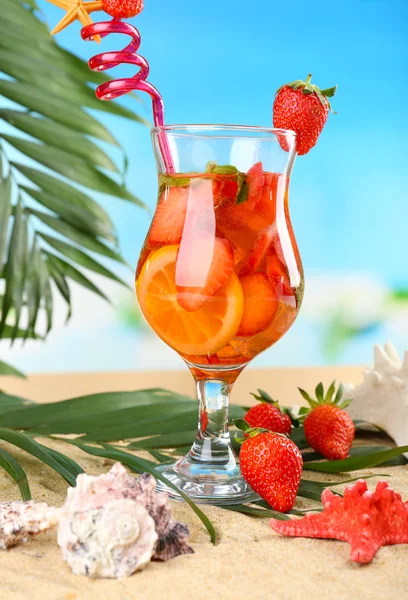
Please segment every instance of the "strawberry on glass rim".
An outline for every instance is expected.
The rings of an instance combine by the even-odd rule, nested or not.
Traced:
[[[337,86],[321,90],[318,86],[311,83],[312,74],[309,74],[305,81],[297,80],[282,86],[277,91],[273,106],[273,121],[274,127],[294,131],[297,136],[297,154],[302,155],[308,153],[315,144],[327,120],[329,112],[332,111],[329,99],[335,95]],[[285,148],[285,141],[283,138],[280,142],[283,148]]]

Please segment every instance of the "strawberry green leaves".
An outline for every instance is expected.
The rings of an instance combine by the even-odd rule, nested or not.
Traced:
[[[321,93],[326,97],[333,97],[335,94],[337,90],[338,86],[336,84],[336,86],[322,90]]]
[[[303,398],[308,402],[310,409],[302,407],[299,412],[300,420],[304,419],[304,417],[309,411],[311,409],[315,408],[320,405],[334,405],[341,409],[345,409],[351,402],[351,400],[342,400],[343,394],[343,388],[341,383],[335,395],[336,388],[335,381],[333,381],[325,394],[322,382],[318,384],[315,390],[316,399],[313,399],[306,391],[301,388],[298,389]]]
[[[331,106],[328,98],[334,96],[336,92],[338,85],[322,90],[316,85],[311,83],[312,74],[309,74],[305,81],[300,80],[296,80],[285,85],[295,90],[300,89],[304,95],[312,94],[315,93],[324,107],[328,107],[332,111]],[[285,86],[281,86],[277,91],[278,94],[281,89]]]
[[[258,401],[262,403],[273,404],[271,405],[278,406],[279,402],[274,400],[268,393],[261,389],[258,389],[258,394],[254,393],[250,394]]]

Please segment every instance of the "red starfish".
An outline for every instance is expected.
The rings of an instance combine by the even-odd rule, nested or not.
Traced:
[[[386,481],[379,481],[374,492],[368,491],[367,485],[364,480],[358,480],[355,484],[346,488],[343,498],[335,495],[328,489],[323,490],[321,499],[325,509],[319,514],[307,515],[299,520],[283,521],[271,519],[270,524],[273,530],[286,536],[334,539],[350,542],[351,547],[350,559],[356,562],[365,564],[372,560],[379,548],[388,545],[408,543],[408,502],[403,502],[400,494],[389,488]]]

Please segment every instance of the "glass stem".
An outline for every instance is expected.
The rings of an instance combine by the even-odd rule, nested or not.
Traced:
[[[199,405],[199,417],[197,435],[187,459],[190,465],[195,464],[197,473],[210,475],[228,479],[235,476],[238,471],[238,460],[231,447],[228,426],[228,406],[232,386],[223,380],[205,379],[196,380]]]

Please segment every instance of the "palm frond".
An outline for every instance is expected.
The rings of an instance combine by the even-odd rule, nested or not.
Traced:
[[[15,368],[2,361],[0,361],[0,376],[12,376],[21,378],[25,378],[25,375],[21,372]]]
[[[24,470],[18,462],[14,458],[14,457],[5,450],[0,447],[0,467],[4,469],[12,478],[19,488],[21,495],[23,501],[31,500],[31,493],[26,474]]]
[[[70,461],[65,460],[61,460],[60,456],[39,443],[32,438],[23,433],[4,428],[0,428],[0,439],[27,452],[37,458],[60,474],[71,486],[75,485],[77,475],[79,466],[76,468],[72,468]]]
[[[74,282],[106,299],[105,293],[91,281],[82,269],[90,270],[114,281],[126,285],[111,269],[95,259],[95,255],[118,264],[126,264],[117,246],[117,234],[109,215],[91,196],[91,190],[142,206],[142,202],[121,183],[121,170],[105,148],[110,147],[121,148],[118,139],[88,109],[105,112],[140,123],[146,123],[138,114],[115,102],[103,103],[96,100],[93,85],[109,80],[105,74],[92,72],[84,61],[60,47],[51,36],[35,1],[3,0],[0,27],[0,321],[0,338],[21,339],[45,337],[52,327],[55,295],[59,293],[67,304],[67,319],[71,316],[71,283]],[[39,316],[45,314],[43,330],[39,333]]]
[[[0,393],[0,414],[1,418],[0,441],[23,450],[52,468],[71,485],[75,485],[76,477],[84,470],[69,456],[38,442],[42,438],[68,445],[74,446],[89,455],[119,461],[138,473],[147,472],[163,482],[163,476],[154,468],[157,461],[163,464],[170,461],[175,452],[179,454],[188,450],[182,445],[192,443],[197,417],[196,401],[186,396],[158,388],[127,392],[116,392],[95,394],[47,404],[38,404],[21,398]],[[327,461],[311,452],[305,453],[304,469],[336,474],[383,465],[408,463],[404,455],[408,447],[392,448],[373,446],[358,446],[351,450],[351,457],[341,461]],[[338,479],[319,481],[302,478],[297,495],[317,503],[311,510],[320,510],[322,488],[348,484],[356,479]],[[0,465],[19,485],[24,498],[28,498],[28,483],[22,468],[8,450],[0,447]],[[264,500],[247,505],[223,507],[254,517],[287,519],[286,515],[272,511]],[[202,510],[186,497],[185,499],[207,529],[213,542],[217,539],[214,526]],[[305,446],[303,425],[293,430],[294,440],[302,450]],[[241,407],[232,405],[230,412],[230,421],[243,416],[245,410]],[[155,461],[147,460],[134,453],[146,450]],[[378,473],[369,473],[365,478],[385,475]],[[305,512],[293,510],[292,515]],[[309,453],[314,460],[306,460]]]

